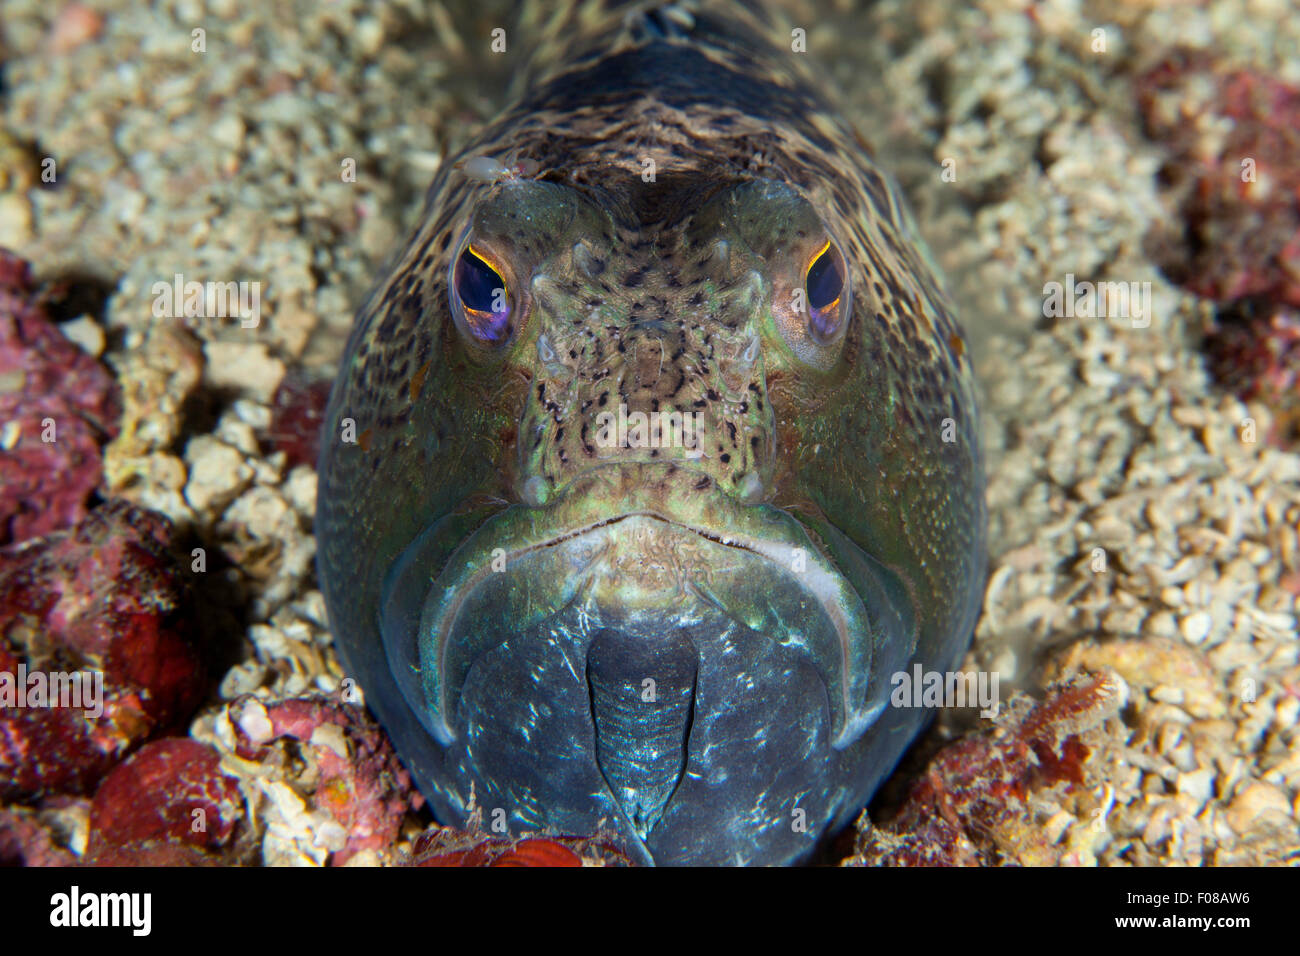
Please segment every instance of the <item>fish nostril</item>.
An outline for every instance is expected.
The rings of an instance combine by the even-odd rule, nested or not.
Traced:
[[[725,270],[730,270],[731,264],[731,248],[730,243],[723,239],[717,239],[712,246],[712,256],[715,262]]]
[[[539,272],[532,279],[530,283],[531,292],[541,307],[548,311],[554,311],[560,301],[561,293],[560,287],[552,278]]]
[[[573,257],[575,265],[579,268],[591,279],[597,279],[604,273],[606,266],[605,261],[599,258],[585,240],[580,240],[573,246]]]
[[[552,483],[546,476],[534,475],[525,482],[520,492],[522,499],[529,505],[535,507],[543,506],[551,498]]]
[[[693,714],[699,652],[682,631],[673,629],[657,633],[640,633],[620,628],[602,628],[593,639],[587,654],[587,679],[596,734],[595,749],[597,763],[611,791],[643,841],[658,822],[684,774],[687,758],[687,745]]]
[[[760,476],[754,472],[749,472],[737,488],[737,498],[747,504],[756,504],[764,498],[765,492],[765,486]]]
[[[560,357],[547,333],[543,332],[539,335],[536,343],[538,358],[547,374],[553,377],[563,377],[570,371]]]

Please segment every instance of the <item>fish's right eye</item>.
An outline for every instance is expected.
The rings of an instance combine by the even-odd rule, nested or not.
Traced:
[[[828,239],[825,244],[810,261],[805,273],[805,284],[809,317],[809,328],[814,338],[820,342],[828,342],[833,340],[848,315],[847,303],[842,301],[846,296],[846,270],[841,254]]]
[[[477,343],[490,346],[502,345],[511,338],[514,330],[512,301],[507,281],[489,253],[467,243],[454,265],[451,286],[457,307],[454,311],[461,331]]]

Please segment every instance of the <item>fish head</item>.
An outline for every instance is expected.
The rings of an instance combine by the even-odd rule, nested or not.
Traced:
[[[946,580],[935,594],[926,561],[970,577],[976,561],[957,552],[979,543],[970,496],[982,488],[965,421],[960,448],[944,447],[937,413],[910,410],[933,434],[898,419],[897,408],[931,385],[885,358],[866,238],[792,186],[761,178],[707,185],[668,178],[632,191],[516,177],[481,190],[454,223],[421,317],[439,330],[400,437],[368,453],[401,458],[398,480],[376,493],[396,500],[382,524],[375,613],[381,646],[343,647],[345,660],[365,658],[390,698],[377,707],[443,819],[459,823],[478,810],[513,830],[614,831],[635,858],[662,863],[788,862],[809,857],[825,834],[854,815],[918,729],[924,715],[890,707],[891,677],[914,663],[946,663],[970,639],[972,580]],[[935,600],[961,607],[936,615]]]

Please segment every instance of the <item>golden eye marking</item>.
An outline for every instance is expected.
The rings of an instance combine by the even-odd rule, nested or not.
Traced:
[[[466,243],[455,263],[452,273],[452,282],[457,304],[460,308],[465,330],[477,341],[488,344],[502,344],[511,334],[511,306],[507,281],[491,256],[470,243]]]

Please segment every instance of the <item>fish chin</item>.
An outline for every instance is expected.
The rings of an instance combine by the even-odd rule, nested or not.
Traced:
[[[438,808],[460,822],[472,801],[488,815],[501,808],[514,828],[586,833],[602,827],[617,833],[633,856],[650,863],[787,862],[805,857],[887,768],[864,768],[861,758],[887,705],[891,674],[904,666],[914,644],[912,618],[896,580],[833,529],[818,529],[819,548],[799,521],[774,507],[740,505],[681,468],[640,466],[596,468],[547,508],[510,507],[483,522],[431,573],[431,554],[446,552],[456,527],[437,525],[411,545],[385,581],[382,631],[389,667],[404,697],[440,752],[438,779],[420,781]]]

